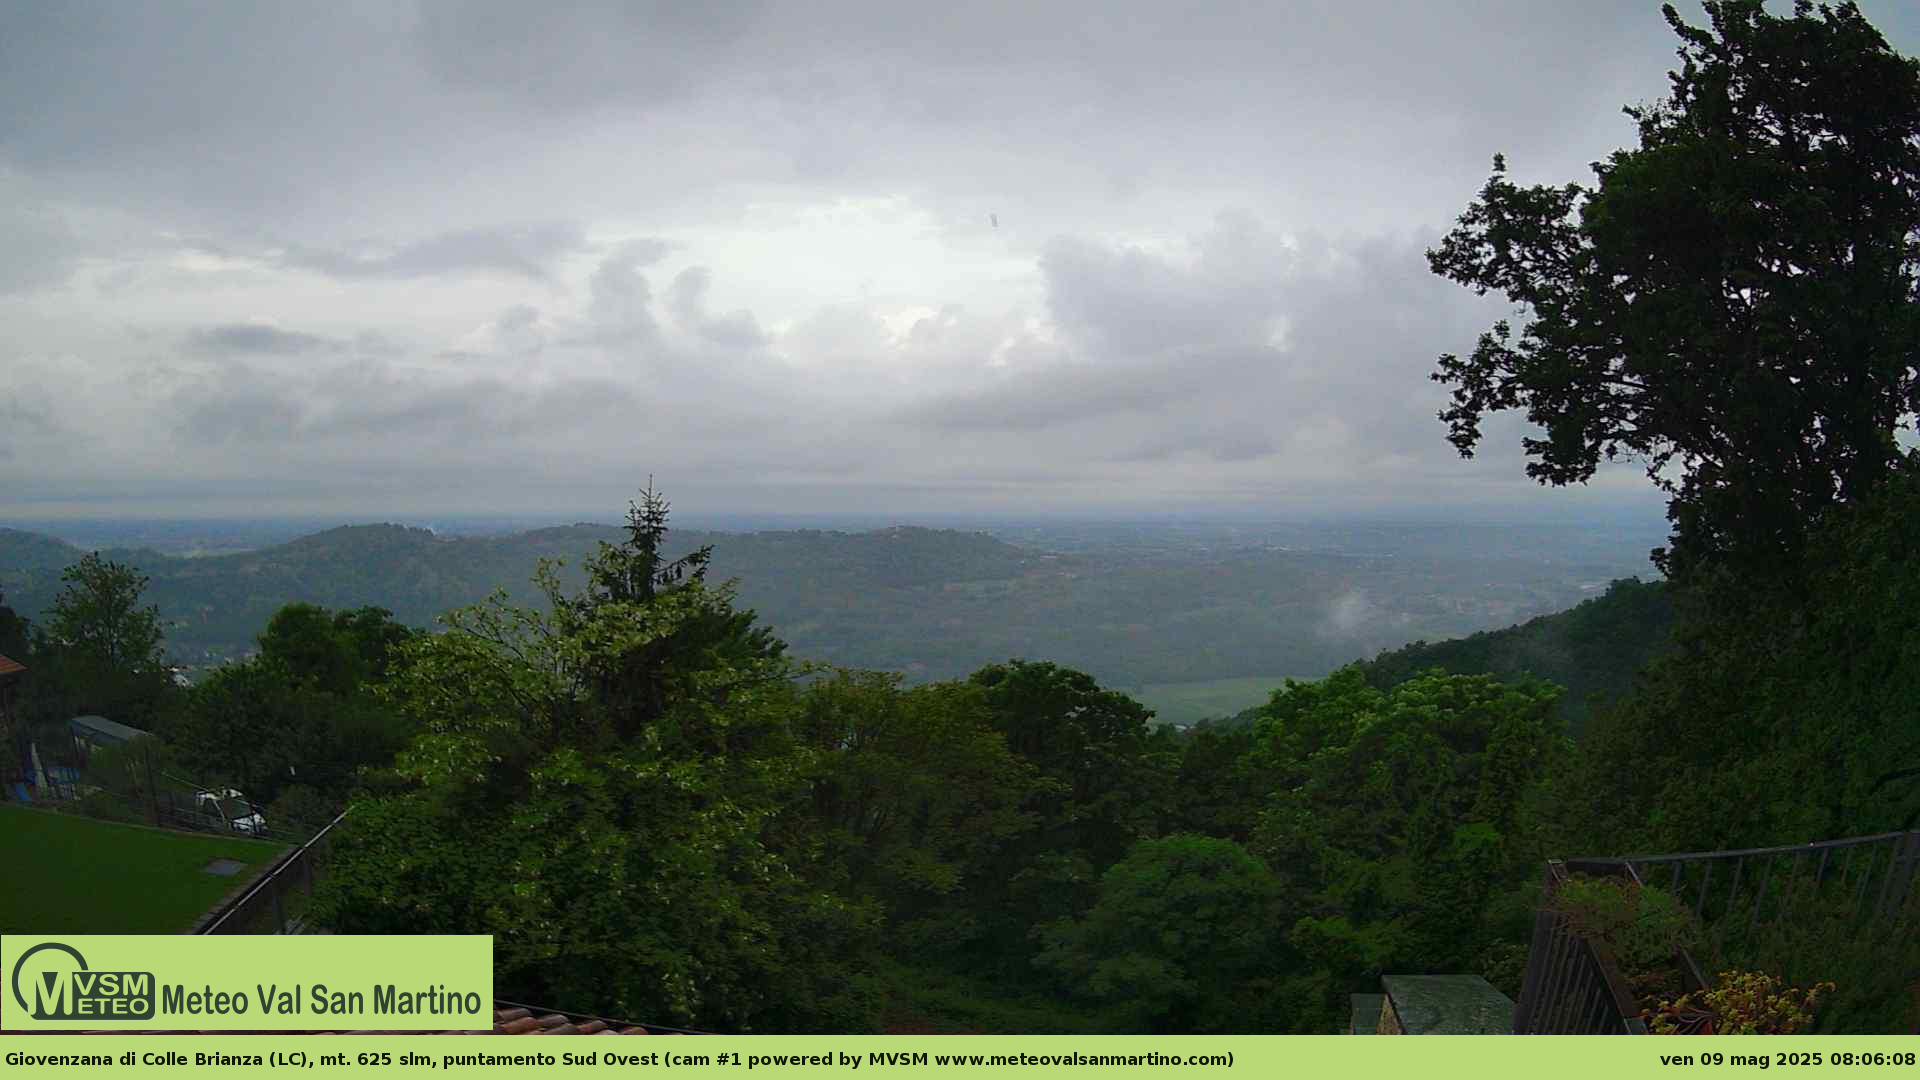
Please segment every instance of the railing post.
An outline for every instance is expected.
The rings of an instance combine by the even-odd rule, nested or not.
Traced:
[[[1541,990],[1553,948],[1554,914],[1544,909],[1537,912],[1519,1001],[1516,1006],[1513,1028],[1515,1034],[1529,1034],[1534,1014],[1540,1002]]]

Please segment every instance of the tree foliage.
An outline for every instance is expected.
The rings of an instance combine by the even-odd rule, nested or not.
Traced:
[[[98,713],[146,731],[164,727],[178,699],[166,661],[159,613],[153,605],[141,603],[148,579],[131,568],[90,552],[61,573],[63,587],[40,624],[32,628],[29,655],[19,658],[28,665],[31,678],[22,708],[30,724],[44,729],[82,713]]]
[[[1381,964],[1396,963],[1408,971],[1475,971],[1486,950],[1516,931],[1500,921],[1502,894],[1525,887],[1539,864],[1537,795],[1565,746],[1550,716],[1558,689],[1534,683],[1505,684],[1486,676],[1425,674],[1385,691],[1368,686],[1360,665],[1352,665],[1317,683],[1292,682],[1276,692],[1255,728],[1252,760],[1274,777],[1252,846],[1282,876],[1303,919],[1293,930],[1294,946],[1308,959],[1292,981],[1301,1014],[1325,1018],[1342,995],[1382,974]]]
[[[1128,1030],[1136,1032],[1241,1033],[1268,1028],[1274,978],[1286,965],[1281,936],[1288,923],[1281,884],[1267,866],[1232,841],[1192,833],[1143,840],[1100,878],[1097,902],[1084,917],[1049,926],[1042,935],[1048,945],[1039,962],[1062,979],[1069,992],[1123,1008]]]
[[[1669,5],[1665,16],[1682,41],[1668,99],[1626,111],[1638,123],[1639,145],[1594,165],[1597,185],[1523,186],[1509,180],[1505,161],[1496,155],[1492,178],[1429,259],[1433,271],[1482,293],[1499,292],[1528,313],[1523,327],[1497,322],[1467,356],[1443,355],[1434,378],[1453,387],[1453,405],[1441,414],[1461,454],[1472,454],[1488,414],[1522,408],[1544,435],[1525,439],[1529,475],[1553,485],[1585,481],[1604,458],[1638,457],[1669,496],[1675,542],[1660,558],[1670,576],[1685,578],[1702,562],[1727,561],[1752,581],[1798,567],[1807,528],[1839,504],[1882,485],[1899,458],[1894,433],[1920,401],[1915,286],[1920,246],[1920,65],[1894,52],[1852,3],[1815,8],[1801,0],[1790,18],[1768,14],[1760,0],[1706,0],[1711,30],[1688,26]]]
[[[794,734],[795,696],[779,646],[732,608],[728,587],[709,587],[695,564],[663,564],[659,548],[665,507],[649,492],[628,541],[589,562],[589,587],[568,597],[544,568],[548,614],[493,603],[450,616],[447,632],[408,643],[386,693],[395,708],[426,731],[396,764],[406,790],[359,801],[322,903],[336,927],[357,932],[481,932],[494,934],[501,992],[567,1007],[736,1030],[859,1030],[874,1023],[862,957],[876,910],[815,885],[817,850],[776,844],[776,817],[803,793],[811,754]]]
[[[163,635],[156,606],[140,604],[148,580],[133,569],[89,553],[60,576],[66,585],[47,616],[44,631],[48,639],[74,657],[107,669],[146,674],[164,667]]]
[[[392,620],[390,612],[375,607],[337,613],[311,604],[290,604],[275,614],[259,639],[259,655],[217,669],[188,690],[185,705],[167,731],[192,782],[205,786],[234,786],[259,805],[279,801],[286,788],[303,789],[285,804],[299,814],[268,819],[271,828],[310,833],[333,818],[359,780],[361,767],[388,765],[417,729],[373,693],[400,648],[415,634]]]

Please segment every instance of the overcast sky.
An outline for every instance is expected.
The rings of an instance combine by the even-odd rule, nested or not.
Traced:
[[[1645,0],[1009,4],[22,3],[0,8],[0,516],[514,512],[615,515],[651,472],[679,508],[697,511],[1273,512],[1400,506],[1518,507],[1549,516],[1649,497],[1631,466],[1578,491],[1539,490],[1522,476],[1515,423],[1490,424],[1487,451],[1467,463],[1443,440],[1444,388],[1426,379],[1438,352],[1464,350],[1502,307],[1430,275],[1423,256],[1505,153],[1522,181],[1586,180],[1588,163],[1632,139],[1621,105],[1662,95],[1676,40]],[[1899,50],[1920,52],[1920,11],[1905,1],[1861,4]]]

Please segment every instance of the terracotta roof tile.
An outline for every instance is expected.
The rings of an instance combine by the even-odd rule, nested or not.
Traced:
[[[0,676],[15,674],[27,670],[25,666],[3,655],[0,655]]]

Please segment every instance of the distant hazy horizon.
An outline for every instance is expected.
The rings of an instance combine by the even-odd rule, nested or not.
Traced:
[[[1070,546],[1114,547],[1160,539],[1184,543],[1242,539],[1294,530],[1321,539],[1344,530],[1426,531],[1491,530],[1523,545],[1529,531],[1586,532],[1589,543],[1632,551],[1663,541],[1667,525],[1657,506],[1615,506],[1555,515],[1530,515],[1508,508],[1506,515],[1423,512],[1405,508],[1374,513],[1337,512],[1286,516],[1253,513],[1090,515],[985,514],[877,511],[832,513],[674,512],[671,525],[682,532],[745,533],[812,529],[856,533],[898,526],[984,532],[1015,543],[1040,544],[1070,539]],[[149,548],[168,555],[227,553],[269,547],[336,528],[387,524],[427,529],[449,536],[502,535],[581,524],[617,526],[622,514],[612,508],[600,512],[552,513],[389,514],[140,516],[130,515],[46,518],[0,518],[0,527],[54,537],[83,549]]]

